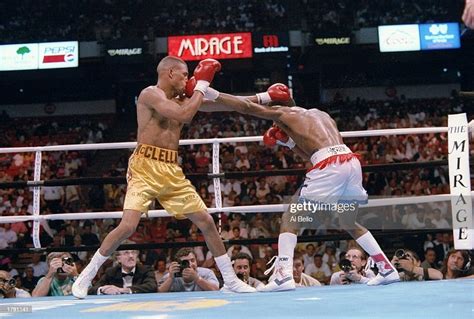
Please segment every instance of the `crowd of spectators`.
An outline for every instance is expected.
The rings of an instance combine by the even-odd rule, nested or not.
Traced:
[[[353,30],[362,27],[372,27],[382,24],[400,24],[409,23],[459,21],[461,2],[454,4],[451,0],[431,1],[385,1],[367,0],[307,1],[272,0],[256,1],[251,0],[235,1],[228,0],[186,1],[181,2],[144,0],[136,1],[101,0],[57,1],[47,0],[40,2],[30,0],[19,3],[8,1],[0,3],[0,38],[2,43],[29,41],[79,40],[83,41],[137,38],[151,41],[154,37],[182,34],[247,31],[275,31],[275,25],[279,25],[280,31],[295,30],[310,31],[319,35],[349,34]]]

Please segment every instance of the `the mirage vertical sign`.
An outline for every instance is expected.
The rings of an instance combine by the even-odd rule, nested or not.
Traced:
[[[453,225],[454,243],[456,249],[467,249],[469,250],[474,248],[474,231],[470,179],[469,152],[469,143],[468,126],[466,114],[461,114],[449,115],[448,120],[449,177],[450,185],[451,201]]]
[[[77,41],[70,41],[66,42],[59,42],[39,43],[38,56],[38,62],[39,69],[67,68],[74,67],[78,67],[79,57],[79,45]]]
[[[245,33],[214,34],[200,35],[178,36],[168,37],[168,55],[176,56],[188,61],[193,60],[200,60],[208,58],[223,59],[229,59],[252,58],[252,40],[251,33]]]

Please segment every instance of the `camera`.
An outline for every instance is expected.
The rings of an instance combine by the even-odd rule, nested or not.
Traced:
[[[74,259],[71,257],[63,257],[62,260],[62,265],[66,264],[70,266],[73,266],[74,264]],[[63,269],[62,268],[58,268],[57,271],[57,273],[65,273]]]
[[[247,279],[244,273],[236,273],[236,276],[242,281],[246,283],[248,283],[247,280]]]
[[[180,261],[180,271],[176,273],[175,272],[175,277],[182,277],[182,271],[187,268],[190,268],[190,264],[189,260],[184,260]]]
[[[348,273],[353,269],[351,261],[347,259],[343,259],[339,262],[339,266],[343,272],[347,274]]]
[[[0,279],[0,283],[4,284],[3,289],[0,289],[0,299],[5,298],[5,297],[12,288],[13,290],[16,285],[16,280],[13,278],[9,280],[8,280],[1,278]]]
[[[400,260],[401,259],[408,260],[409,258],[409,256],[404,249],[397,249],[395,252],[394,256],[398,259]],[[399,272],[403,272],[404,270],[405,269],[401,268],[399,263],[395,262],[394,265],[397,271]]]

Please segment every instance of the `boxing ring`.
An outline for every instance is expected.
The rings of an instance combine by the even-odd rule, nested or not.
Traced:
[[[471,318],[474,311],[474,279],[421,282],[407,282],[375,287],[360,285],[330,286],[302,288],[287,292],[242,294],[211,292],[156,293],[112,296],[91,296],[83,300],[76,300],[73,296],[61,297],[48,297],[25,299],[17,299],[13,302],[0,301],[0,309],[8,304],[17,306],[27,312],[30,305],[33,309],[33,313],[11,313],[0,312],[0,318],[31,318],[36,319],[51,318],[80,318],[149,319],[204,318],[215,319],[226,318],[230,319],[255,318],[359,318],[363,319],[374,318],[449,318],[454,315],[458,318]]]
[[[371,287],[360,285],[302,288],[295,291],[274,293],[234,294],[215,292],[169,293],[127,295],[115,296],[90,296],[84,300],[77,300],[72,297],[49,297],[0,301],[0,308],[15,305],[22,309],[31,306],[33,313],[16,313],[0,311],[0,317],[49,318],[101,318],[112,315],[117,318],[220,318],[224,316],[230,318],[240,318],[244,315],[261,318],[273,317],[284,318],[306,318],[314,316],[352,318],[370,318],[407,316],[440,318],[449,316],[454,313],[462,318],[472,317],[474,310],[474,280],[449,280],[447,281],[398,283],[381,287]],[[34,248],[38,250],[42,249],[40,238],[40,223],[44,220],[83,220],[111,218],[121,218],[122,211],[106,212],[89,212],[40,215],[40,186],[54,186],[41,179],[42,153],[56,151],[74,151],[124,149],[134,149],[136,142],[121,143],[87,144],[5,148],[0,149],[1,153],[35,152],[34,180],[25,183],[25,187],[33,187],[33,215],[19,216],[0,216],[0,223],[9,223],[33,221],[32,235]],[[181,140],[179,145],[212,144],[212,173],[208,176],[213,179],[215,199],[215,208],[207,209],[211,213],[240,212],[238,213],[268,213],[283,212],[286,208],[285,204],[223,207],[220,181],[224,176],[219,167],[220,143],[253,142],[262,142],[262,136],[245,137]],[[343,138],[397,135],[447,133],[450,127],[425,127],[421,128],[390,129],[363,131],[341,132]],[[415,196],[393,198],[371,199],[365,207],[375,207],[406,204],[431,203],[452,200],[452,194],[445,195]],[[149,210],[148,218],[171,216],[163,210]]]

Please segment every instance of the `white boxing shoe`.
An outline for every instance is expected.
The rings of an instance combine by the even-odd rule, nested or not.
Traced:
[[[223,287],[221,289],[222,292],[226,292],[245,293],[253,293],[258,291],[235,276],[235,279],[229,282],[225,282]]]
[[[292,260],[287,256],[274,256],[269,262],[268,264],[273,263],[271,267],[265,271],[265,275],[268,275],[273,269],[273,273],[269,279],[268,284],[264,286],[260,286],[257,290],[260,292],[265,292],[282,291],[295,290],[296,286],[293,276],[293,267]]]
[[[97,269],[91,269],[96,271],[92,271],[86,267],[75,281],[72,286],[72,292],[73,296],[79,299],[83,299],[87,296],[89,287],[90,287],[91,283],[97,272]]]
[[[381,273],[377,274],[377,276],[368,281],[366,284],[370,286],[385,285],[400,281],[400,277],[398,271],[394,268],[393,270],[383,275]]]

